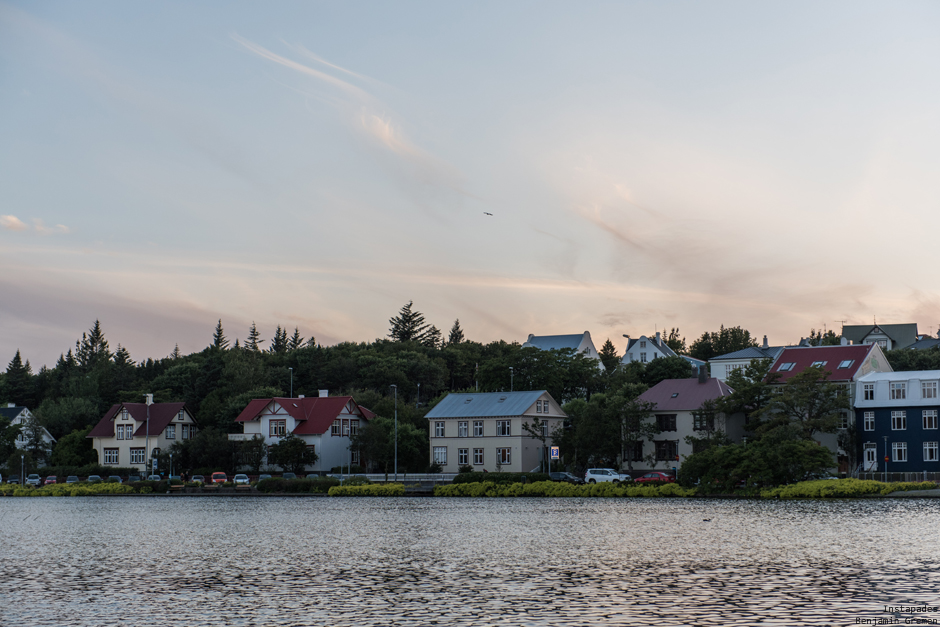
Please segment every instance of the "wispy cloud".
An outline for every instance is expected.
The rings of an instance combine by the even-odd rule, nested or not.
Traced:
[[[52,227],[46,227],[42,219],[35,218],[37,219],[33,219],[35,231],[41,235],[62,234],[70,233],[70,228],[62,224],[58,224]]]
[[[0,215],[0,227],[8,230],[19,231],[23,231],[29,229],[28,225],[15,216],[13,215]]]

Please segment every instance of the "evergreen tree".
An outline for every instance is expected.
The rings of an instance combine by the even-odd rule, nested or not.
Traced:
[[[279,324],[276,329],[274,337],[269,348],[269,352],[277,354],[282,354],[287,352],[288,348],[288,340],[286,330],[282,329]]]
[[[172,360],[177,360],[181,358],[181,354],[177,343],[173,351],[170,356]]]
[[[757,346],[756,342],[748,331],[740,327],[725,328],[722,324],[718,332],[705,332],[699,339],[692,343],[688,353],[694,358],[707,361],[717,356],[723,355],[750,347]]]
[[[251,323],[248,337],[244,345],[246,349],[259,352],[260,350],[259,344],[265,340],[262,340],[254,322]]]
[[[299,333],[299,329],[295,326],[295,330],[288,343],[288,351],[294,351],[302,347],[304,340]]]
[[[441,331],[436,326],[431,325],[427,331],[423,335],[420,341],[425,346],[437,349],[441,348],[443,341],[443,337]]]
[[[9,362],[4,379],[4,390],[7,402],[11,402],[28,407],[33,405],[33,386],[31,369],[28,360],[24,366],[22,361],[20,351],[17,350],[13,359]]]
[[[458,317],[455,321],[449,334],[448,343],[449,345],[458,344],[464,341],[465,337],[460,325]]]
[[[213,347],[219,350],[226,350],[229,343],[224,334],[221,319],[219,319],[213,335]]]
[[[616,348],[610,339],[608,337],[598,354],[608,373],[613,372],[617,367],[620,361]]]
[[[430,347],[440,347],[442,340],[442,335],[439,329],[425,322],[424,316],[420,312],[411,310],[414,302],[410,301],[400,309],[399,315],[389,319],[390,324],[389,337],[393,340],[399,342],[415,341]]]
[[[312,336],[305,342],[304,346],[308,348],[315,348],[317,347],[316,338]]]
[[[86,372],[89,372],[97,367],[99,364],[110,361],[112,356],[110,352],[108,343],[101,328],[100,321],[96,320],[93,326],[86,335],[84,332],[81,340],[76,342],[76,346],[75,357],[79,366]]]
[[[679,330],[677,327],[670,330],[665,342],[677,355],[686,354],[687,350],[685,338],[680,337]]]

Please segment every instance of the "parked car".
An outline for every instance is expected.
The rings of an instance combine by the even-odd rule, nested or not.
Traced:
[[[49,476],[44,480],[44,485],[49,485],[58,483],[57,482],[57,477],[55,476]]]
[[[110,476],[106,479],[108,483],[123,483],[123,481],[121,477],[117,476]]]
[[[235,474],[234,481],[235,485],[250,485],[250,480],[246,474]]]
[[[656,482],[664,482],[674,483],[676,480],[675,476],[669,473],[655,471],[646,474],[634,480],[639,483]]]
[[[7,481],[8,484],[20,484],[20,476],[18,475],[11,475]]]
[[[79,482],[79,476],[69,475],[66,480],[66,484],[74,484]]]
[[[548,474],[551,481],[562,482],[566,482],[574,484],[585,484],[585,480],[568,472],[552,472]]]
[[[137,482],[141,481],[141,476],[137,475],[132,475],[127,478],[128,483]]]
[[[627,474],[621,474],[612,469],[606,468],[593,468],[587,470],[585,474],[585,480],[587,483],[608,482],[619,483],[627,481],[631,481],[631,476]]]
[[[282,479],[288,479],[292,480],[297,478],[297,474],[290,472],[286,472],[282,474]]]
[[[228,480],[226,473],[222,472],[216,472],[211,475],[211,482],[214,484],[219,484],[224,483]]]
[[[40,475],[36,474],[29,474],[26,479],[25,484],[27,485],[38,486],[42,485],[42,479]]]
[[[162,481],[162,477],[156,474],[152,474],[147,477],[148,482],[149,481]]]
[[[89,483],[95,483],[102,482],[102,478],[98,475],[91,475],[85,480]]]
[[[271,479],[273,477],[269,474],[260,474],[258,480],[259,482],[267,479]]]
[[[205,478],[203,475],[195,475],[191,478],[193,482],[197,482],[205,484],[206,483]]]

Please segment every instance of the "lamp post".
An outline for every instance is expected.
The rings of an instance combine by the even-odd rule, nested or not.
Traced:
[[[290,397],[293,398],[293,368],[289,366],[290,376]]]
[[[19,485],[25,485],[25,455],[21,455],[21,469],[20,480]]]
[[[889,456],[888,449],[888,436],[883,436],[885,443],[885,457],[884,482],[887,483],[887,473]]]
[[[397,384],[393,384],[390,386],[394,391],[395,402],[394,419],[394,436],[395,440],[394,453],[394,470],[395,480],[397,483],[397,451],[398,447],[397,428]]]
[[[169,456],[170,462],[169,473],[169,477],[172,478],[173,474],[173,453],[170,453]]]
[[[145,394],[146,410],[145,437],[145,447],[146,452],[145,457],[145,476],[152,474],[152,465],[149,461],[152,455],[149,445],[149,427],[150,407],[153,403],[153,394]]]
[[[511,381],[511,393],[513,390],[513,381],[514,371],[513,367],[509,367],[510,371]]]
[[[416,409],[419,408],[420,404],[420,390],[421,384],[419,383],[421,382],[417,383],[417,391],[416,406],[415,404]]]

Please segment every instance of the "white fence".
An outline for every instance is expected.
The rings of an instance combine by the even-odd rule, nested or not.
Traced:
[[[920,482],[927,481],[940,482],[940,472],[887,472],[887,482]],[[861,472],[857,475],[859,479],[882,481],[886,481],[886,472]]]
[[[399,472],[397,476],[393,473],[386,474],[382,473],[369,473],[343,474],[335,473],[327,475],[338,479],[343,480],[353,477],[365,477],[373,482],[382,483],[386,482],[413,483],[451,483],[456,475],[456,473],[407,473]]]

